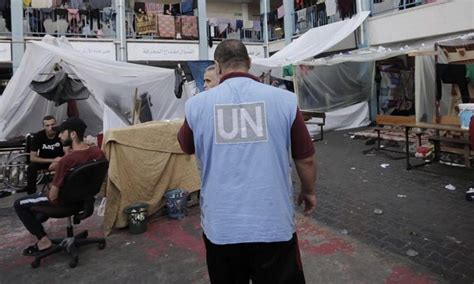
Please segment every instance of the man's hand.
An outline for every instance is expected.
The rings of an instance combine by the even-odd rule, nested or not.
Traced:
[[[51,202],[53,202],[57,200],[58,198],[59,189],[57,187],[53,186],[52,185],[48,193],[48,197]]]
[[[316,195],[314,194],[308,194],[301,192],[300,191],[297,202],[298,206],[300,206],[303,202],[304,201],[305,206],[304,211],[304,215],[307,216],[311,214],[314,210],[316,205]]]
[[[49,171],[55,171],[58,163],[61,159],[63,157],[57,157],[55,158],[54,158],[52,162],[48,168]]]

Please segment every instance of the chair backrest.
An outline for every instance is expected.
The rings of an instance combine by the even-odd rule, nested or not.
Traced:
[[[108,161],[104,159],[100,160],[94,160],[77,166],[71,169],[64,179],[64,183],[60,190],[60,199],[66,203],[74,203],[92,199],[100,190],[108,170]]]
[[[31,147],[33,142],[34,134],[30,133],[27,133],[25,137],[25,153],[30,154],[31,150]],[[26,159],[26,163],[29,164],[30,164],[30,156],[28,155]]]

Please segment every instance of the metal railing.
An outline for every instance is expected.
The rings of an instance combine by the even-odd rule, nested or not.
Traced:
[[[8,37],[11,36],[11,30],[10,32],[7,28],[7,19],[4,18],[1,12],[0,14],[0,36],[4,37]]]
[[[101,10],[90,10],[64,9],[60,8],[52,9],[44,9],[24,8],[24,32],[25,36],[43,36],[47,34],[58,36],[94,38],[114,38],[116,26],[116,13],[114,9],[109,7]]]
[[[390,12],[408,9],[422,5],[433,3],[439,0],[372,0],[371,8],[372,16],[378,15]]]
[[[322,26],[336,22],[344,20],[344,18],[348,18],[352,16],[351,15],[356,13],[356,4],[355,0],[353,0],[352,4],[352,8],[344,12],[348,15],[341,15],[341,12],[338,12],[337,15],[328,15],[325,6],[322,10],[320,7],[322,6],[316,5],[310,6],[306,8],[295,11],[293,15],[295,23],[294,28],[294,34],[301,34],[312,28]],[[391,0],[384,0],[387,1],[393,1]]]

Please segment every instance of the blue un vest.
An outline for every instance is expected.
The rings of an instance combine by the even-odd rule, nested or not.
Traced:
[[[201,170],[201,224],[208,239],[215,244],[227,244],[257,242],[274,242],[290,240],[295,230],[293,196],[291,177],[291,141],[290,130],[296,116],[297,102],[296,97],[293,93],[266,85],[244,77],[226,79],[218,86],[191,98],[186,104],[186,119],[193,132],[196,154]]]

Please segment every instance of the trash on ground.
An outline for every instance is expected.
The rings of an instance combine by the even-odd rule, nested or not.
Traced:
[[[452,191],[456,190],[456,187],[454,186],[455,185],[449,184],[445,186],[445,189]]]
[[[383,210],[379,209],[374,209],[373,213],[374,211],[374,214],[378,215],[382,215],[383,214]]]
[[[430,241],[430,239],[425,237],[424,240],[425,241]]]
[[[466,200],[469,201],[474,201],[474,188],[470,188],[468,189],[470,190],[466,191]]]
[[[380,165],[382,168],[386,168],[390,166],[390,164],[386,163],[384,163]]]
[[[346,235],[348,234],[348,231],[346,229],[342,229],[344,230],[341,230],[341,234]]]
[[[368,182],[368,180],[364,180],[361,182],[366,183]]]
[[[351,167],[351,170],[355,170],[356,168],[355,167]]]
[[[447,239],[456,243],[457,244],[462,244],[463,242],[452,236],[446,236]]]
[[[418,255],[419,253],[416,251],[412,249],[410,249],[405,253],[409,256],[414,257]]]
[[[355,139],[355,135],[353,135],[349,137],[352,139]]]
[[[400,198],[405,198],[408,196],[403,194],[398,194],[397,197]]]

